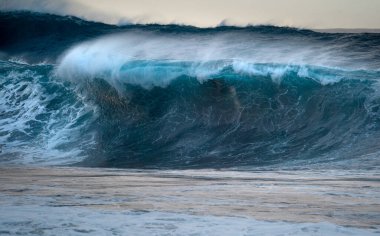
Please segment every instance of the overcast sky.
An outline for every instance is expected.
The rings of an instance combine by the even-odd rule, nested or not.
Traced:
[[[174,23],[193,25],[201,27],[215,26],[221,23],[229,25],[268,24],[318,29],[339,28],[380,28],[380,0],[134,0],[27,0],[0,0],[0,9],[5,10],[29,10],[66,15],[74,15],[85,19],[115,24],[126,23],[159,23],[163,24]]]

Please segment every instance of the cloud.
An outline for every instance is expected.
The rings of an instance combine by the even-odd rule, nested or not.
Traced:
[[[222,22],[229,25],[231,24],[240,26],[262,24],[272,24],[282,26],[290,26],[312,28],[380,28],[380,0],[307,0],[237,0],[233,1],[227,0],[159,0],[115,0],[111,1],[103,0],[0,0],[1,10],[27,10],[65,15],[72,15],[89,20],[115,24],[142,23],[154,23],[167,24],[175,22],[181,24],[193,25],[201,27],[217,26]]]

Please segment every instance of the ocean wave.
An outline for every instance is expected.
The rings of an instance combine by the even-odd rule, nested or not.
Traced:
[[[76,18],[20,13],[1,13],[1,21],[7,24],[2,30],[9,33],[0,43],[2,54],[0,62],[0,163],[72,164],[90,166],[164,168],[250,168],[267,165],[298,166],[335,161],[358,160],[362,157],[377,156],[380,137],[380,84],[379,36],[374,34],[325,34],[294,29],[264,26],[243,28],[227,27],[204,29],[183,26],[135,25],[120,27],[82,21]],[[57,28],[52,28],[56,23],[69,28],[75,25],[74,36],[63,27],[62,35]],[[33,24],[47,27],[41,32],[26,23],[26,18]],[[16,34],[8,28],[14,24],[18,25]],[[31,40],[24,40],[29,35]]]
[[[87,166],[142,167],[158,168],[163,167],[177,168],[188,167],[198,168],[258,166],[299,161],[315,162],[348,159],[376,152],[376,144],[379,140],[380,103],[375,72],[347,72],[315,68],[309,74],[319,74],[322,79],[324,70],[332,75],[341,73],[353,76],[327,83],[305,75],[304,69],[298,66],[264,65],[254,65],[264,71],[259,73],[239,72],[231,63],[205,80],[199,80],[198,75],[179,73],[164,86],[150,85],[146,87],[138,83],[121,83],[116,87],[111,84],[108,75],[100,74],[92,78],[76,75],[76,82],[57,76],[56,67],[49,65],[28,65],[13,63],[3,63],[1,90],[2,96],[1,142],[6,144],[1,155],[9,163],[53,163],[57,164],[80,163]],[[183,62],[156,62],[151,62],[156,67],[182,68],[186,70],[191,67]],[[159,79],[157,71],[150,74],[135,72],[135,79]],[[143,70],[150,66],[149,62],[137,61],[129,65],[132,70]],[[281,74],[281,80],[274,79],[272,73],[267,73],[269,67],[276,72],[276,66],[288,72]],[[126,76],[131,71],[125,69]]]

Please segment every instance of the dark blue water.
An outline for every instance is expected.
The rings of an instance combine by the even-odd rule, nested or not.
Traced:
[[[11,164],[68,164],[104,167],[150,168],[248,168],[272,165],[305,166],[323,163],[361,162],[363,157],[380,158],[380,34],[329,34],[291,28],[267,26],[200,28],[174,25],[138,25],[116,26],[84,21],[77,18],[22,12],[1,12],[0,17],[0,139],[1,148],[0,162]]]

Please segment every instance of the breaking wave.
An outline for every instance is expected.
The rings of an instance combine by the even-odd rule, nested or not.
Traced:
[[[265,26],[239,28],[225,27],[202,29],[187,26],[135,25],[121,27],[83,21],[77,18],[20,12],[0,13],[2,35],[6,35],[0,43],[0,125],[1,163],[72,164],[90,166],[148,168],[200,168],[253,167],[277,164],[286,165],[300,165],[349,160],[378,153],[380,140],[380,46],[380,36],[376,34],[326,34],[305,30]],[[61,32],[53,25],[61,25]]]

